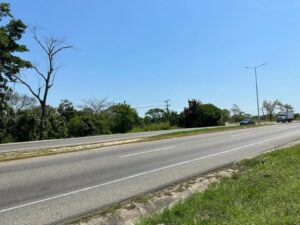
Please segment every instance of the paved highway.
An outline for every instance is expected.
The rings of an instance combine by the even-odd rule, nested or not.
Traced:
[[[98,143],[115,141],[140,138],[155,136],[157,135],[171,133],[181,131],[185,131],[212,128],[216,127],[207,127],[205,128],[191,128],[179,129],[167,130],[155,131],[145,132],[131,133],[119,134],[103,135],[84,137],[76,138],[58,139],[38,141],[22,142],[4,144],[0,144],[0,153],[15,151],[34,150],[38,149],[42,149],[62,147],[78,145],[82,145]]]
[[[57,224],[68,219],[136,195],[148,191],[194,174],[201,173],[234,161],[253,156],[272,148],[300,138],[300,123],[291,123],[264,127],[214,133],[141,143],[124,145],[73,153],[8,162],[0,163],[0,225],[28,225]]]

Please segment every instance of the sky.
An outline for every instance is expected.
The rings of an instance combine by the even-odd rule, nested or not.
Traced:
[[[137,108],[141,115],[151,107],[164,107],[164,100],[170,99],[171,110],[180,111],[187,105],[188,99],[197,99],[205,103],[212,103],[221,108],[231,108],[233,104],[239,105],[242,110],[251,114],[256,114],[256,99],[254,71],[244,67],[268,63],[257,70],[260,102],[264,100],[277,100],[293,105],[296,112],[300,111],[299,91],[300,77],[300,0],[153,0],[149,1],[143,0],[47,0],[7,0],[11,5],[12,13],[30,27],[37,26],[41,37],[52,36],[65,39],[68,43],[74,45],[74,49],[66,51],[60,56],[58,63],[61,68],[57,74],[55,84],[50,93],[48,103],[57,107],[62,99],[69,99],[76,105],[82,104],[82,100],[92,98],[107,98],[114,102],[126,102]],[[30,53],[22,54],[24,58],[32,60],[42,68],[45,64],[45,58],[28,31],[20,42],[28,46]],[[25,71],[26,76],[32,83],[33,71]],[[15,89],[22,93],[28,93],[25,88],[15,85]]]

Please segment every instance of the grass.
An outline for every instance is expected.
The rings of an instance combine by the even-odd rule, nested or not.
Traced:
[[[243,126],[219,127],[206,128],[202,129],[201,128],[193,130],[181,131],[173,131],[175,132],[165,134],[157,135],[150,137],[148,137],[141,140],[143,141],[148,141],[164,139],[179,137],[189,136],[194,135],[209,133],[225,131],[236,130],[251,128],[257,127],[259,126],[253,125],[249,126]],[[260,127],[263,126],[262,124]]]
[[[136,127],[131,130],[130,133],[143,132],[151,131],[166,130],[175,129],[179,127],[173,127],[168,123],[159,123],[157,124],[152,124],[146,125],[142,127]]]
[[[234,225],[294,225],[300,224],[300,145],[294,147],[265,154],[250,160],[243,161],[238,164],[240,172],[231,178],[222,180],[221,183],[211,186],[207,191],[193,195],[184,202],[178,204],[173,208],[161,214],[157,214],[138,223],[140,225],[155,225],[159,224],[170,225]]]

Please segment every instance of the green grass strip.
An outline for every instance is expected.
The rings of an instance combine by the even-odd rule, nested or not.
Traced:
[[[221,183],[211,186],[206,192],[194,194],[184,202],[177,205],[173,208],[161,214],[157,214],[149,218],[144,219],[139,225],[156,225],[160,224],[169,225],[269,225],[296,225],[300,224],[300,145],[290,148],[276,151],[262,155],[250,160],[243,161],[237,165],[240,171],[234,177],[222,180]]]
[[[248,126],[242,126],[218,127],[207,128],[201,129],[201,128],[193,130],[181,131],[175,131],[171,133],[162,134],[144,138],[143,139],[142,141],[147,141],[164,139],[180,137],[196,135],[210,133],[225,131],[241,130],[242,129],[252,128],[265,126],[267,125],[256,126],[258,125],[250,125]]]

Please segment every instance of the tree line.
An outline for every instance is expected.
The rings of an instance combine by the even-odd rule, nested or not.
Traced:
[[[289,104],[285,104],[278,100],[273,100],[275,101],[269,100],[264,100],[261,107],[260,106],[261,115],[261,119],[267,121],[273,121],[275,120],[278,113],[282,112],[293,111],[294,107],[293,106]],[[238,105],[234,104],[231,109],[231,114],[230,121],[233,122],[238,122],[244,119],[245,118],[253,117],[253,116],[242,111],[240,107]],[[295,115],[296,119],[299,118],[299,114],[297,112]]]
[[[204,104],[197,100],[188,100],[188,106],[179,113],[168,109],[152,108],[146,112],[144,117],[139,116],[136,109],[126,103],[114,103],[110,102],[106,99],[99,99],[95,98],[84,101],[84,104],[75,107],[71,101],[67,100],[62,100],[58,107],[46,106],[44,137],[46,139],[76,137],[105,134],[122,133],[133,131],[141,131],[170,129],[174,127],[194,127],[224,125],[229,117],[229,111],[220,109],[212,104]],[[40,139],[40,119],[41,109],[37,104],[35,98],[19,94],[8,89],[5,94],[7,100],[5,109],[2,110],[2,114],[0,138],[0,143],[22,141],[30,141]]]
[[[61,101],[57,108],[46,104],[44,138],[47,139],[77,137],[106,134],[121,133],[139,131],[162,130],[180,127],[185,128],[213,126],[221,126],[228,122],[238,122],[252,115],[243,112],[238,105],[234,104],[230,110],[219,108],[212,104],[207,104],[195,99],[189,100],[186,107],[180,112],[173,111],[168,108],[164,109],[160,108],[151,108],[146,112],[144,117],[139,116],[136,109],[125,102],[121,103],[115,103],[111,102],[106,98],[91,98],[93,99],[83,100],[83,104],[76,106],[70,101],[65,99]],[[40,139],[40,120],[41,108],[39,107],[35,98],[15,92],[8,88],[4,93],[6,100],[6,106],[1,110],[0,135],[0,143],[23,141],[30,141]],[[264,101],[262,108],[268,113],[262,119],[273,120],[277,110],[292,110],[292,106],[283,104],[277,100],[275,101]]]

